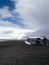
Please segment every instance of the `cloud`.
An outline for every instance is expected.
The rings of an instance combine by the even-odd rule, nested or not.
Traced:
[[[15,0],[15,12],[18,12],[20,16],[21,19],[23,19],[23,22],[26,25],[26,28],[32,28],[32,29],[41,29],[41,28],[48,28],[49,27],[49,0]],[[16,3],[18,3],[16,4]],[[18,2],[17,2],[18,1]]]
[[[13,17],[13,16],[10,10],[9,11],[9,7],[5,6],[4,7],[0,9],[0,17],[1,19],[6,18]]]
[[[16,10],[16,5],[15,5],[15,10],[10,11],[8,6],[5,6],[3,8],[0,8],[0,39],[21,39],[22,37],[29,33],[29,32],[32,32],[36,30],[25,29],[25,28],[22,28],[23,26],[21,28],[21,25],[22,25],[20,21],[20,24],[16,24],[14,22],[15,19],[17,21],[16,18],[18,18],[20,20],[21,17],[19,18],[19,15],[17,15],[17,13],[19,14],[18,9]],[[18,2],[15,0],[15,3],[14,0],[13,0],[13,2],[16,4]],[[30,24],[26,23],[27,25],[30,25]],[[11,18],[12,20],[8,19]],[[16,16],[18,16],[16,17]],[[25,24],[25,23],[23,22]],[[12,20],[13,20],[13,21]],[[13,23],[12,22],[13,22]],[[29,28],[30,28],[30,27]]]
[[[36,31],[34,30],[24,29],[20,27],[20,26],[9,21],[0,20],[0,39],[8,39],[6,40],[10,39],[14,40],[12,39],[20,39],[28,33],[31,32]]]
[[[17,26],[22,27],[20,23],[19,25],[19,19],[21,24],[21,21],[17,13],[16,14],[14,10],[11,11],[11,9],[10,11],[8,6],[6,6],[2,7],[4,8],[0,8],[0,25],[4,25],[8,26],[8,25],[12,26]],[[4,20],[5,20],[5,21],[4,22]],[[15,24],[14,25],[14,23],[15,23]],[[23,26],[23,23],[22,24]],[[6,25],[6,24],[7,24],[7,25]]]
[[[33,31],[28,29],[24,29],[15,27],[4,27],[0,26],[0,39],[20,39],[24,36],[29,32],[33,32],[34,30]]]
[[[9,21],[5,21],[1,19],[0,22],[0,26],[1,26],[5,27],[3,26],[8,27],[10,26],[11,27],[18,27],[19,29],[20,26]]]
[[[10,27],[8,26],[13,27],[18,27],[18,28],[22,26],[19,25],[14,23],[14,20],[16,20],[16,16],[13,14],[15,14],[14,11],[10,11],[8,6],[4,6],[3,8],[0,8],[0,26],[3,26]],[[11,19],[12,20],[9,19],[10,17]],[[12,21],[13,19],[13,23]]]

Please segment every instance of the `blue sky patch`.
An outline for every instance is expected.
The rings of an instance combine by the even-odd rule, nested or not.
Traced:
[[[9,0],[0,0],[0,8],[4,8],[2,7],[7,6],[9,7],[9,10],[13,10],[15,7],[13,2]]]
[[[23,27],[25,26],[23,22],[21,21],[24,21],[20,18],[19,13],[12,13],[12,15],[13,17],[2,18],[3,21],[8,21],[20,26]],[[9,0],[0,0],[0,9],[3,9],[5,5],[7,7],[8,7],[10,12],[13,12],[15,8],[15,3],[13,1]],[[0,15],[1,17],[1,13]],[[2,13],[2,15],[3,15],[3,14]],[[8,17],[8,14],[7,15]]]

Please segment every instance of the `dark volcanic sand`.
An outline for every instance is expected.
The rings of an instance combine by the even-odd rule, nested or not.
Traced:
[[[15,42],[10,42],[10,43],[9,42],[6,42],[6,43],[9,43],[10,44],[10,43],[13,43],[14,44],[14,43],[18,43],[16,45],[6,45],[6,46],[4,45],[4,46],[0,46],[0,65],[49,65],[49,46],[29,46],[29,45],[25,45],[24,42],[20,41],[20,42],[17,42],[15,41]],[[5,43],[5,42],[4,42]]]

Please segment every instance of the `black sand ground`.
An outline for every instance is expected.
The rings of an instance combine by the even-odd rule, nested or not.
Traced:
[[[2,46],[0,46],[0,65],[49,65],[49,46],[28,46],[28,45],[25,45],[23,41],[20,41],[18,42],[19,41],[3,42],[2,44],[6,44],[6,45],[2,45]],[[13,44],[11,45],[11,44]],[[1,44],[1,43],[0,44]]]

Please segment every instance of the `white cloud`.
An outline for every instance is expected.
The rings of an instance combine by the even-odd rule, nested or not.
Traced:
[[[14,26],[18,27],[22,27],[17,24],[14,24],[14,22],[12,23],[13,22],[9,20],[8,22],[8,19],[7,20],[7,21],[2,20],[8,18],[10,18],[10,16],[12,20],[16,20],[16,16],[12,14],[14,14],[14,11],[10,11],[8,6],[4,6],[3,8],[0,8],[0,26],[12,26],[16,27]]]
[[[36,30],[31,31],[33,30],[25,29],[21,28],[20,26],[9,21],[5,21],[1,19],[0,20],[0,39],[21,39],[24,35],[25,37],[26,33],[35,31]]]
[[[20,39],[24,36],[30,32],[34,32],[35,30],[26,29],[20,28],[22,27],[7,20],[9,19],[6,20],[8,21],[3,20],[4,18],[10,18],[10,17],[14,20],[17,20],[15,19],[16,17],[16,16],[12,14],[16,14],[18,10],[19,13],[18,8],[16,11],[16,9],[12,11],[9,10],[9,7],[5,6],[2,8],[0,8],[0,39]],[[30,25],[30,23],[25,23],[28,25]],[[15,4],[18,2],[15,0]],[[14,3],[14,0],[13,1]],[[15,6],[16,8],[16,5]],[[17,5],[17,7],[18,7],[18,6]],[[21,11],[21,10],[20,9],[20,11]],[[23,13],[23,12],[22,11],[22,13]],[[32,23],[31,22],[31,24],[32,24]],[[29,26],[29,28],[30,28],[30,27]]]
[[[21,15],[20,16],[24,21],[23,20],[24,24],[26,24],[26,27],[30,28],[35,29],[48,28],[49,26],[49,0],[15,0],[15,12],[17,12]],[[18,2],[17,3],[17,1],[18,1]]]
[[[24,29],[13,27],[4,27],[0,26],[0,39],[21,39],[24,35],[25,37],[25,33],[26,34],[29,32],[34,32],[36,30],[31,31],[33,30]],[[12,31],[12,32],[11,33],[11,31]]]
[[[0,26],[5,26],[10,27],[8,26],[13,27],[20,27],[20,26],[9,21],[0,20]]]
[[[3,19],[1,18],[6,18],[13,17],[12,13],[10,13],[12,12],[8,10],[10,9],[6,6],[4,6],[4,7],[0,9],[0,18]]]

